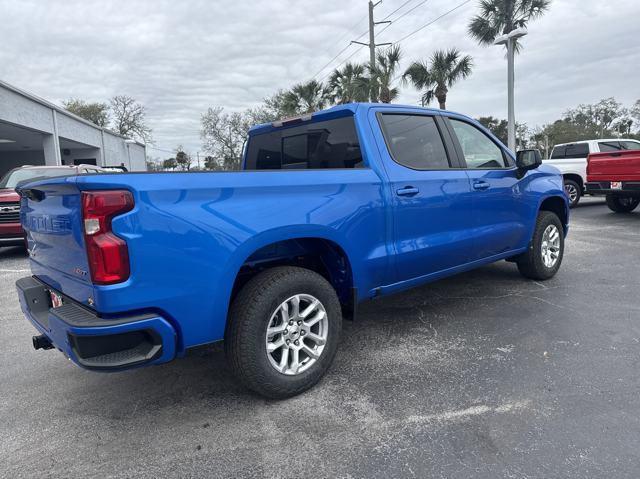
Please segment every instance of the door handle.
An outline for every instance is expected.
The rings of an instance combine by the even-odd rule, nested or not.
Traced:
[[[419,193],[419,189],[415,187],[409,186],[396,190],[396,194],[399,196],[413,196]]]
[[[473,189],[478,190],[485,190],[489,188],[491,184],[485,181],[475,181],[473,184]]]

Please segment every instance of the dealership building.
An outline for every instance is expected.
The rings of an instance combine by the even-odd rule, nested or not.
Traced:
[[[57,165],[92,164],[100,166],[124,166],[130,171],[146,170],[146,154],[145,145],[98,126],[65,110],[65,109],[6,83],[0,80],[0,176],[13,168],[25,165]]]

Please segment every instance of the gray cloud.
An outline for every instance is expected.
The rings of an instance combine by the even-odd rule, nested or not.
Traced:
[[[219,105],[234,111],[259,104],[263,98],[284,87],[310,78],[352,39],[367,29],[366,18],[353,28],[366,13],[366,1],[193,1],[187,2],[139,0],[101,2],[86,0],[28,1],[0,0],[3,27],[0,32],[0,78],[57,103],[72,96],[101,102],[116,94],[129,94],[145,104],[158,148],[172,148],[181,143],[193,152],[200,148],[199,116],[207,107]],[[637,33],[640,8],[637,0],[620,0],[605,4],[596,0],[555,0],[546,16],[531,23],[522,54],[516,59],[516,104],[518,120],[534,125],[554,120],[569,107],[611,96],[629,105],[639,97],[640,50]],[[473,56],[476,65],[472,77],[452,87],[448,102],[449,108],[475,116],[483,115],[506,116],[506,60],[500,47],[480,47],[465,34],[468,20],[476,12],[475,0],[403,42],[405,67],[411,60],[428,57],[434,49],[455,47]],[[395,41],[458,4],[459,0],[430,0],[380,34],[377,41]],[[375,10],[380,19],[402,4],[402,0],[387,0]],[[420,95],[410,87],[403,87],[399,102],[415,105]],[[352,60],[367,61],[366,49],[360,50]],[[332,64],[337,64],[358,47],[352,46]],[[399,13],[420,2],[414,0]]]

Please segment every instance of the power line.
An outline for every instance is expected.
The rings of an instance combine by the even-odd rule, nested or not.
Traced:
[[[409,3],[414,0],[406,0],[401,6],[397,8],[385,17],[384,16],[383,20],[386,20]]]
[[[425,4],[429,0],[423,0],[423,1],[413,7],[392,21],[395,23],[396,22],[407,15],[412,12],[419,7]]]
[[[352,53],[338,64],[334,69],[334,70],[339,68],[349,60],[356,54],[364,48],[364,45],[361,45]],[[321,82],[325,80],[332,73],[331,71],[326,74],[320,79]]]
[[[393,20],[382,28],[377,34],[379,35],[396,22],[419,7],[425,4],[428,0],[423,0]],[[339,68],[354,56],[365,46],[363,44],[351,54],[339,63],[334,69],[338,69]],[[383,22],[400,10],[413,0],[407,0],[401,5],[385,17],[384,16]],[[318,73],[324,70],[328,66],[345,51],[347,50],[350,45],[347,45],[344,49],[324,66]],[[324,81],[331,73],[330,71],[319,80]],[[358,40],[368,32],[364,32],[355,39]],[[318,75],[316,74],[314,78]]]
[[[471,2],[473,0],[466,0],[447,11],[408,34],[393,43],[394,46],[400,43],[431,25],[465,5]],[[417,8],[425,4],[429,0],[424,0],[399,16],[380,30],[379,34],[388,28],[393,24]],[[335,69],[339,68],[365,47],[362,45],[338,64]],[[331,72],[330,72],[323,76],[320,81],[324,81],[329,76]],[[395,10],[392,14],[396,12],[409,2],[405,2],[402,6]],[[357,38],[360,38],[368,32],[365,32]],[[394,82],[399,76],[393,79]],[[346,51],[346,47],[343,51]],[[338,57],[338,54],[334,59]]]
[[[330,65],[344,52],[353,44],[349,43],[339,52],[321,68],[314,74],[312,78],[315,78]],[[358,39],[365,35],[368,32],[365,32],[356,38]],[[327,74],[323,79],[326,78]]]
[[[362,20],[366,19],[368,15],[364,15],[335,42],[325,51],[327,52],[330,50],[341,41],[354,29],[362,22]],[[351,43],[348,44],[321,68],[314,74],[312,78],[316,78],[319,74],[351,46]],[[357,40],[363,37],[367,32],[366,30],[355,39]]]
[[[455,7],[444,13],[432,20],[428,22],[412,32],[393,43],[395,46],[405,40],[416,33],[431,25],[439,20],[444,17],[468,3],[473,0],[466,0],[459,4]],[[398,80],[402,75],[401,73],[392,79],[392,82]]]
[[[155,147],[150,145],[146,145],[147,150],[148,149],[151,149],[167,153],[175,154],[175,150],[171,150]]]
[[[429,26],[458,9],[467,4],[473,0],[466,0],[453,8],[442,14],[434,19],[423,25],[417,29],[398,40],[394,42],[393,41],[394,45],[398,44],[417,33],[425,28]]]
[[[338,44],[346,37],[348,36],[350,32],[356,28],[361,22],[367,18],[367,14],[363,16],[351,27],[330,46],[327,50],[328,51],[332,49]],[[365,34],[363,32],[363,34],[361,36]]]

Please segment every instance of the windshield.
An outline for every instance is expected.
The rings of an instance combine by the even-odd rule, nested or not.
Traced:
[[[6,174],[0,181],[0,188],[9,188],[14,189],[18,183],[27,180],[38,178],[46,178],[71,175],[76,173],[74,169],[58,168],[46,168],[15,169]]]

